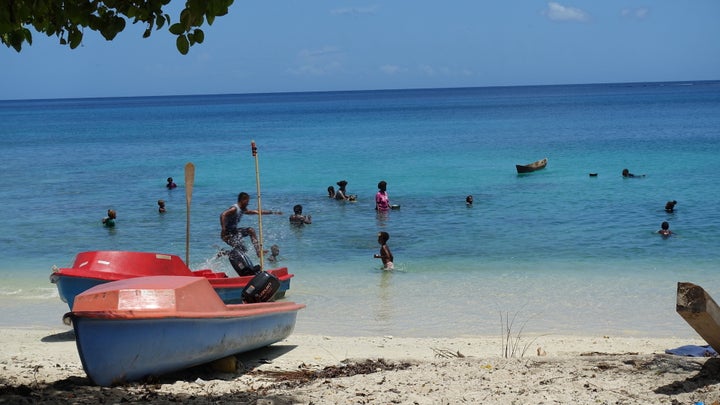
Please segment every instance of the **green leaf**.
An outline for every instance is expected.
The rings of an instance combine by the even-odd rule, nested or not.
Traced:
[[[179,23],[182,25],[184,30],[188,30],[191,26],[191,12],[186,7],[180,14],[180,19]]]
[[[9,46],[11,46],[18,52],[20,52],[22,48],[23,37],[21,33],[17,31],[13,31],[9,33]]]
[[[172,34],[176,35],[180,35],[184,33],[186,31],[185,30],[182,24],[178,23],[175,23],[170,26],[169,30]]]
[[[181,54],[186,55],[189,51],[190,44],[189,43],[188,38],[184,35],[179,35],[176,41],[176,46],[178,50]]]
[[[157,27],[157,29],[159,29],[163,27],[166,21],[164,16],[162,15],[158,15],[156,18],[155,23]],[[168,20],[169,22],[169,19]]]
[[[199,28],[194,30],[194,40],[199,44],[203,43],[204,41],[204,32],[200,29]]]
[[[23,28],[23,33],[26,43],[27,41],[29,45],[32,45],[32,35],[30,30],[26,28]]]
[[[77,48],[81,43],[82,41],[83,35],[82,31],[78,30],[74,30],[69,33],[68,37],[70,44],[70,48],[73,49]]]

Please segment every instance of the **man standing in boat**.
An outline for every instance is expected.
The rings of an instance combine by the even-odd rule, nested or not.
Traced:
[[[247,250],[242,238],[249,235],[254,248],[258,257],[261,254],[258,240],[255,231],[252,227],[239,228],[238,225],[244,214],[256,215],[260,214],[258,210],[251,210],[247,208],[250,198],[249,194],[241,191],[238,195],[237,203],[231,206],[220,215],[221,231],[221,236],[222,240],[232,247],[229,256],[230,263],[240,276],[253,275],[260,271],[260,266],[254,266],[246,254]],[[262,210],[262,214],[275,214],[280,215],[283,213],[279,211]]]

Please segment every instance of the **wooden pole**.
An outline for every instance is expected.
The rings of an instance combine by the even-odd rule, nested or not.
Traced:
[[[194,180],[195,168],[193,163],[189,162],[185,166],[185,182],[186,204],[186,265],[190,268],[189,248],[190,234],[190,221],[191,203]]]
[[[720,308],[710,295],[701,287],[692,283],[686,282],[678,282],[677,288],[676,307],[677,312],[715,351],[720,353]]]
[[[252,154],[255,160],[256,186],[257,191],[258,219],[258,237],[260,266],[264,269],[264,258],[262,218],[262,213],[261,192],[259,170],[259,165],[257,153],[257,149],[254,139],[251,143]]]

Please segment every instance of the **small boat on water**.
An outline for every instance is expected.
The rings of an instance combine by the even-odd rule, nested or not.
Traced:
[[[88,251],[79,253],[76,257],[71,268],[55,268],[50,276],[50,281],[56,285],[61,299],[72,309],[75,297],[82,292],[94,286],[113,281],[137,277],[165,275],[202,277],[207,279],[225,304],[237,304],[242,302],[242,291],[249,282],[253,276],[245,276],[229,277],[223,272],[214,272],[210,269],[191,271],[178,255],[145,252],[117,251]],[[290,287],[290,280],[294,275],[289,273],[286,267],[267,270],[267,272],[277,277],[280,282],[280,286],[274,298],[278,299],[284,297],[286,292]]]
[[[539,160],[529,164],[523,165],[516,165],[516,169],[519,174],[528,173],[542,169],[546,167],[548,159],[544,157],[544,159]]]
[[[149,376],[157,376],[218,360],[239,353],[267,346],[287,338],[294,330],[297,314],[306,305],[289,302],[268,302],[225,305],[206,278],[187,276],[151,276],[133,278],[101,284],[78,295],[75,299],[73,310],[64,316],[65,322],[73,324],[78,352],[86,374],[96,385],[109,386],[139,380]]]

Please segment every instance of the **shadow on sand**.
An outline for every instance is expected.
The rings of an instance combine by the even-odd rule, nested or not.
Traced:
[[[720,358],[708,358],[701,367],[697,374],[691,377],[681,381],[677,381],[660,387],[655,390],[656,393],[671,396],[686,393],[691,393],[708,386],[720,383]],[[682,366],[683,362],[678,360],[679,366]],[[679,359],[688,359],[682,357]]]
[[[213,394],[209,390],[201,394],[195,393],[176,393],[158,392],[163,384],[173,384],[177,382],[201,383],[213,380],[231,381],[243,375],[253,372],[257,366],[271,362],[278,357],[294,349],[294,345],[274,345],[237,355],[238,369],[234,372],[219,372],[207,364],[157,377],[149,377],[141,381],[112,387],[98,387],[86,376],[71,376],[54,382],[44,383],[13,385],[12,381],[0,377],[0,402],[11,403],[53,404],[58,403],[90,404],[105,403],[136,402],[204,404],[211,402],[220,403],[257,404],[259,400],[276,405],[281,405],[297,403],[297,399],[287,395],[263,396],[262,392],[249,389],[243,392],[240,387],[231,393]],[[58,342],[74,340],[73,330],[44,337],[42,342]]]

